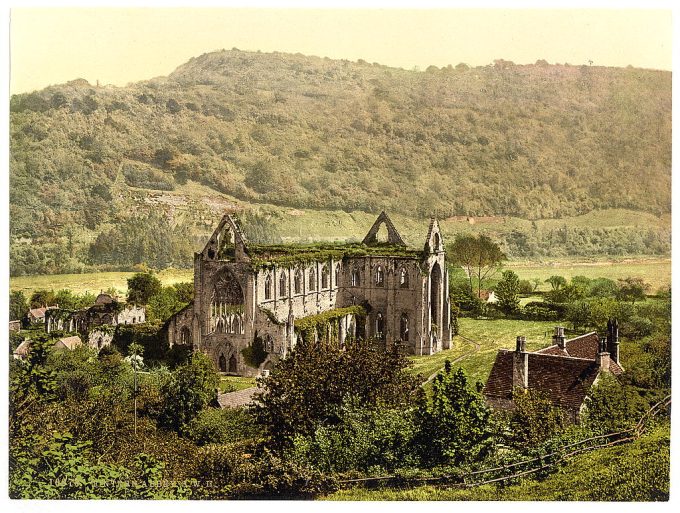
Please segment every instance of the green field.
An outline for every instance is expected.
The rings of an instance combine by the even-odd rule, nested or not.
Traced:
[[[10,280],[10,289],[21,291],[29,297],[32,292],[39,289],[55,290],[69,289],[76,293],[83,293],[88,292],[96,294],[111,287],[115,288],[124,296],[127,291],[127,279],[133,276],[134,272],[103,272],[99,273],[68,274],[54,275],[40,275],[13,277]],[[157,275],[164,285],[169,285],[180,282],[193,282],[193,269],[178,270],[174,269],[168,269],[158,273]]]
[[[408,371],[415,375],[421,374],[425,379],[434,373],[443,368],[446,360],[453,361],[466,355],[472,353],[475,349],[475,345],[457,337],[453,342],[451,349],[445,350],[433,355],[427,356],[415,356],[410,358],[413,363]]]
[[[543,281],[553,275],[559,275],[569,279],[574,276],[580,275],[589,278],[608,278],[614,280],[630,277],[641,277],[651,285],[650,293],[656,292],[659,288],[669,286],[671,282],[671,259],[660,258],[640,259],[624,259],[616,261],[606,260],[595,260],[591,262],[586,262],[564,258],[558,260],[542,262],[524,262],[514,261],[508,262],[507,267],[512,270],[522,279],[538,278],[543,282],[537,290],[549,291],[551,286]]]
[[[494,320],[482,320],[466,318],[459,318],[459,332],[461,336],[476,342],[480,345],[480,350],[464,358],[453,366],[463,368],[473,382],[478,380],[483,382],[487,379],[498,349],[514,349],[517,336],[524,335],[527,339],[527,348],[533,351],[552,344],[552,334],[555,322],[546,322],[498,319]],[[454,337],[454,345],[462,344],[461,337]]]
[[[465,318],[459,318],[459,336],[453,337],[452,348],[429,356],[410,357],[413,364],[408,371],[414,374],[421,374],[426,378],[443,368],[446,359],[452,361],[454,368],[458,367],[463,368],[473,382],[480,381],[485,382],[492,366],[498,349],[514,349],[517,336],[522,335],[527,337],[527,348],[532,351],[548,346],[552,344],[552,335],[555,322],[546,322],[498,319],[488,320]]]
[[[235,376],[220,376],[219,388],[221,392],[232,392],[241,390],[249,388],[256,386],[256,378],[252,378]]]
[[[542,282],[549,277],[556,274],[569,279],[574,276],[581,275],[590,278],[604,277],[615,280],[632,276],[642,277],[650,285],[652,293],[661,287],[671,285],[671,259],[648,259],[584,262],[563,258],[552,262],[526,262],[514,261],[508,262],[507,267],[517,273],[521,279],[539,278]],[[20,276],[10,278],[10,289],[22,291],[28,296],[37,289],[69,289],[77,293],[89,292],[94,293],[113,287],[119,290],[122,295],[127,291],[127,279],[135,273],[129,272],[102,272],[96,273]],[[168,269],[157,273],[164,285],[168,285],[179,282],[193,282],[193,269]],[[538,290],[549,290],[549,284],[543,282]]]

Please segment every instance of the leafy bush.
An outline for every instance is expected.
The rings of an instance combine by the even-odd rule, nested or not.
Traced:
[[[173,179],[161,172],[150,167],[130,164],[124,164],[122,168],[126,183],[131,186],[147,189],[164,190],[174,190],[175,187]]]
[[[295,438],[291,457],[323,472],[367,471],[379,469],[390,471],[415,465],[417,461],[412,445],[415,434],[415,427],[412,411],[408,410],[367,407],[358,406],[358,401],[348,398],[339,409],[337,424],[320,426],[312,436],[299,436]]]
[[[164,426],[180,431],[203,409],[216,399],[219,380],[212,361],[204,353],[196,352],[191,356],[190,361],[176,369],[167,383],[162,387],[161,391],[163,398],[163,408],[159,420]]]
[[[338,409],[348,397],[355,397],[359,405],[367,407],[380,404],[386,407],[394,407],[407,405],[418,385],[417,379],[407,374],[405,369],[409,362],[397,346],[388,351],[374,346],[370,341],[349,341],[344,350],[333,346],[322,347],[315,344],[298,344],[291,354],[277,365],[268,377],[261,380],[262,391],[258,396],[254,408],[255,415],[271,437],[271,446],[277,449],[291,445],[296,435],[311,436],[320,425],[338,422]]]
[[[444,372],[437,375],[432,384],[432,398],[430,404],[424,394],[419,397],[416,418],[417,433],[416,438],[417,449],[425,465],[434,465],[447,463],[460,464],[479,459],[489,451],[491,446],[491,431],[489,423],[490,412],[481,393],[481,383],[473,389],[464,371],[460,368],[453,372],[451,364],[447,359]]]
[[[603,374],[597,385],[593,387],[585,403],[584,421],[593,430],[602,433],[610,433],[630,428],[638,421],[641,416],[650,406],[633,387],[623,385],[614,377],[608,374]]]
[[[223,444],[241,441],[256,437],[259,433],[258,429],[251,414],[244,409],[220,408],[207,408],[199,412],[185,427],[183,432],[185,436],[200,446],[208,444]]]

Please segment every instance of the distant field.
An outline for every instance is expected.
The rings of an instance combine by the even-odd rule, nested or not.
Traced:
[[[603,277],[615,280],[630,277],[641,277],[651,285],[651,293],[656,292],[659,288],[669,286],[671,282],[671,258],[665,259],[629,259],[617,261],[609,261],[605,260],[589,262],[585,262],[565,259],[547,262],[509,262],[507,267],[513,270],[522,279],[540,278],[542,282],[553,275],[561,275],[568,279],[574,276],[580,275],[590,278],[596,278]],[[550,290],[550,285],[543,282],[537,290]]]
[[[569,279],[573,276],[582,275],[590,278],[605,277],[615,280],[632,276],[641,277],[652,286],[652,293],[661,287],[668,286],[671,281],[671,259],[635,259],[616,261],[600,261],[584,262],[564,258],[549,262],[536,262],[510,261],[506,267],[515,271],[521,279],[539,278],[542,282],[549,277],[556,274]],[[66,288],[78,293],[88,292],[96,293],[114,286],[124,295],[127,290],[127,279],[135,273],[129,272],[103,272],[78,274],[21,276],[10,278],[10,290],[19,290],[29,295],[36,289],[52,289],[57,290]],[[169,269],[160,272],[158,275],[164,285],[193,280],[193,270],[189,269],[176,270]],[[543,282],[537,290],[549,290],[550,286]]]
[[[103,272],[101,273],[67,274],[59,275],[42,275],[11,277],[10,282],[10,289],[22,291],[27,297],[34,291],[40,289],[54,290],[69,289],[77,293],[89,292],[96,294],[111,287],[116,288],[123,296],[127,291],[127,279],[133,276],[134,272]],[[164,285],[168,285],[180,282],[193,282],[193,269],[174,270],[170,269],[159,272],[158,276]]]

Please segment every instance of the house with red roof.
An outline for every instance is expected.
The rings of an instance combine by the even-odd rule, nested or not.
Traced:
[[[555,327],[552,346],[531,353],[526,350],[526,337],[517,337],[515,350],[499,350],[483,393],[488,404],[495,409],[509,410],[514,407],[512,396],[515,389],[538,391],[548,398],[555,406],[561,407],[573,422],[577,420],[592,386],[596,384],[601,373],[610,373],[618,377],[624,370],[619,359],[618,324],[616,320],[609,320],[606,337],[600,338],[595,331],[569,340],[565,339],[563,327]]]

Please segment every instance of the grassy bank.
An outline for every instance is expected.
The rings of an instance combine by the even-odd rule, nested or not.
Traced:
[[[669,498],[670,430],[668,425],[663,425],[631,444],[602,449],[574,457],[560,470],[541,481],[525,480],[512,486],[504,487],[485,485],[469,489],[458,489],[429,486],[424,486],[403,490],[368,490],[360,488],[338,491],[325,499],[331,500],[368,501],[423,500],[525,501],[663,501]]]

